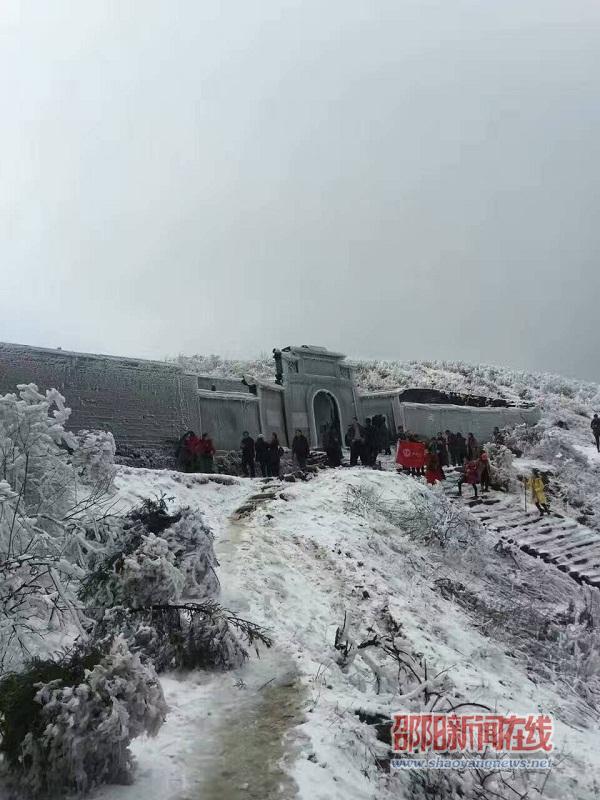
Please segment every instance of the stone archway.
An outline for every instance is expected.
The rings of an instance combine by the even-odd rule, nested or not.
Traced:
[[[334,425],[337,430],[341,444],[343,442],[339,406],[338,402],[334,395],[325,390],[318,390],[314,395],[312,403],[313,421],[313,428],[311,432],[313,439],[313,446],[323,447],[323,432],[324,428]]]

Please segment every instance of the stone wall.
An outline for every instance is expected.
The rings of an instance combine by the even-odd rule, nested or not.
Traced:
[[[239,394],[201,390],[198,393],[201,427],[196,430],[197,433],[207,432],[212,438],[217,449],[232,450],[239,449],[243,431],[247,429],[254,438],[260,431],[260,412],[258,398],[250,394]]]
[[[375,393],[359,396],[361,412],[361,417],[363,420],[378,414],[383,415],[391,432],[394,433],[399,425],[402,424],[402,417],[397,392],[389,392],[385,393]]]
[[[36,383],[41,390],[56,388],[63,394],[72,411],[69,427],[74,430],[96,428],[111,430],[121,452],[135,449],[173,453],[176,442],[185,430],[210,433],[218,449],[238,449],[242,432],[247,429],[254,437],[261,431],[268,439],[274,430],[283,445],[290,443],[295,427],[304,430],[314,447],[320,442],[315,417],[315,400],[322,391],[332,397],[339,412],[342,436],[355,414],[362,419],[377,413],[385,415],[392,430],[402,423],[407,431],[426,436],[446,429],[472,432],[480,439],[489,438],[495,426],[537,423],[541,415],[537,408],[499,408],[401,402],[397,391],[356,394],[351,369],[339,361],[344,357],[316,348],[295,348],[284,354],[285,388],[246,376],[246,385],[237,379],[215,378],[185,373],[181,367],[163,362],[80,353],[0,343],[0,393],[14,392],[18,383]]]
[[[56,388],[63,394],[72,410],[69,427],[74,430],[89,428],[112,430],[118,446],[124,444],[130,447],[172,448],[184,430],[199,428],[198,405],[193,377],[185,375],[179,367],[160,362],[79,353],[9,344],[0,344],[0,393],[15,392],[18,383],[36,383],[41,390]]]
[[[461,431],[465,436],[471,431],[478,440],[489,441],[495,427],[515,426],[524,423],[530,425],[536,424],[542,416],[539,408],[487,407],[473,407],[452,405],[405,403],[400,403],[405,431],[431,437],[442,430]]]

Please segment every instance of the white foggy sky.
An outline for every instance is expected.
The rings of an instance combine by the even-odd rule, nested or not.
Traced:
[[[597,310],[600,298],[600,4],[595,0],[414,0],[233,0],[5,2],[0,17],[0,247],[0,340],[144,357],[200,352],[243,357],[289,344],[318,343],[356,357],[461,359],[556,371],[600,380]]]

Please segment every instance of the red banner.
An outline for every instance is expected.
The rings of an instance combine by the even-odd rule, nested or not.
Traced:
[[[396,463],[407,468],[420,468],[425,466],[426,462],[426,449],[424,444],[420,442],[415,442],[403,440],[398,442],[396,458]]]

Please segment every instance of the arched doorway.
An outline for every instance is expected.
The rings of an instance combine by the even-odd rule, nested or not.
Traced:
[[[338,434],[341,444],[342,442],[342,436],[340,416],[338,403],[335,397],[329,392],[325,390],[320,390],[314,395],[313,402],[314,426],[314,446],[323,447],[323,433],[333,425]]]

